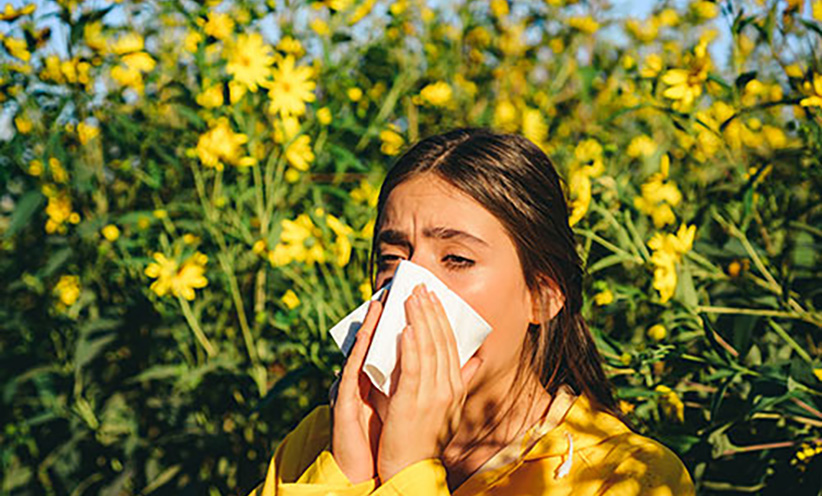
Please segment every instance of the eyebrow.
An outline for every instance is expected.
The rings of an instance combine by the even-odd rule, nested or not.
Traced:
[[[442,240],[455,239],[468,241],[481,244],[487,247],[489,246],[487,242],[465,231],[439,226],[437,227],[427,228],[423,229],[423,235],[428,238],[432,238]],[[384,243],[394,245],[402,246],[410,249],[410,242],[407,235],[403,232],[395,229],[386,229],[379,232],[377,240],[379,244]]]

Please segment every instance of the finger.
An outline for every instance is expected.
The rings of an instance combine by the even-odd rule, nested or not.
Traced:
[[[339,392],[338,394],[347,396],[352,394],[356,391],[357,380],[370,344],[376,322],[380,316],[382,304],[378,301],[372,301],[369,306],[366,316],[363,323],[357,332],[356,341],[345,363],[340,381]]]
[[[437,363],[436,385],[441,388],[448,387],[453,395],[459,386],[456,375],[451,372],[452,365],[446,335],[441,322],[436,313],[434,306],[433,298],[427,288],[423,288],[422,295],[422,303],[421,307],[431,332],[432,341],[434,346]]]
[[[474,356],[468,360],[461,370],[461,378],[465,387],[466,392],[468,390],[468,386],[474,377],[481,366],[484,362],[484,360],[478,356]]]
[[[420,380],[424,391],[432,391],[434,386],[433,382],[437,375],[437,365],[436,352],[426,317],[423,313],[421,307],[422,303],[419,294],[419,288],[417,287],[406,301],[406,310],[409,322],[413,329],[413,333],[419,357],[420,373]]]
[[[421,351],[419,347],[418,330],[412,326],[406,326],[401,334],[401,356],[400,360],[401,372],[395,394],[398,398],[403,397],[416,398],[419,392],[421,375],[422,361]]]
[[[443,306],[435,292],[431,291],[429,292],[432,302],[432,306],[433,312],[445,339],[446,343],[446,347],[449,359],[448,368],[452,384],[456,385],[460,384],[460,376],[459,371],[460,367],[460,363],[456,340],[454,333]]]

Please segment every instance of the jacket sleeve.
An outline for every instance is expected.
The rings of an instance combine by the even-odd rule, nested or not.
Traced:
[[[450,496],[446,478],[446,471],[440,460],[432,458],[417,462],[406,467],[382,484],[371,494],[375,496],[413,496],[417,495],[438,496]]]
[[[357,484],[352,484],[338,466],[328,448],[329,412],[327,405],[317,408],[302,421],[280,444],[270,462],[266,476],[263,482],[250,492],[248,496],[326,496],[332,494],[339,496],[361,496],[369,494],[374,490],[376,483],[374,479]]]

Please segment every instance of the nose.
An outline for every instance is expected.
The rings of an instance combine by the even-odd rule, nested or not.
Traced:
[[[438,278],[441,278],[440,268],[437,264],[436,256],[430,252],[427,253],[421,250],[416,250],[408,260],[413,263],[424,268],[433,274]]]

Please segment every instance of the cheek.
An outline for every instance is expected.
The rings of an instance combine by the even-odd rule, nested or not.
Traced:
[[[486,361],[484,368],[498,370],[505,367],[514,366],[529,323],[529,315],[522,284],[508,273],[486,273],[474,280],[465,282],[461,287],[454,288],[456,292],[467,302],[491,325],[493,330],[477,353]]]

